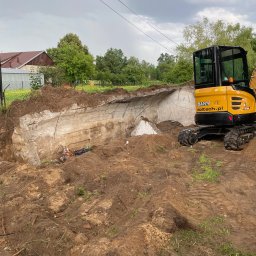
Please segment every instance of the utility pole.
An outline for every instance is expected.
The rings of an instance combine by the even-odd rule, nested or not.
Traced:
[[[2,75],[2,71],[1,58],[0,59],[0,97],[1,105],[2,107],[4,103],[3,100],[3,90]]]

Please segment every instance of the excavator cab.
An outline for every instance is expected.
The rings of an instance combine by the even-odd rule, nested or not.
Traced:
[[[193,55],[195,90],[195,100],[196,106],[195,123],[199,126],[193,129],[189,128],[182,131],[179,136],[179,140],[182,145],[192,145],[205,136],[212,134],[221,134],[225,135],[224,141],[225,147],[231,149],[238,149],[243,140],[239,137],[239,142],[233,143],[225,143],[228,140],[230,133],[235,131],[241,135],[250,133],[251,138],[252,132],[255,128],[254,123],[256,115],[255,111],[255,93],[253,89],[249,87],[249,79],[246,52],[242,47],[226,46],[215,46],[196,51]]]
[[[201,125],[230,126],[241,124],[250,123],[254,121],[255,117],[255,93],[249,86],[248,66],[247,63],[246,52],[242,47],[224,46],[214,46],[197,51],[193,54],[195,87],[196,113],[195,120],[196,124]]]

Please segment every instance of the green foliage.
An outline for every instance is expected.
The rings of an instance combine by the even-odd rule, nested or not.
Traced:
[[[155,67],[145,61],[140,62],[137,58],[133,57],[127,58],[123,53],[121,49],[116,49],[110,48],[105,54],[104,56],[96,56],[96,79],[100,81],[102,85],[108,85],[112,84],[113,85],[137,84],[141,84],[151,79],[155,79],[156,77]]]
[[[162,53],[158,59],[158,64],[157,69],[158,79],[169,83],[173,83],[178,84],[187,81],[192,80],[193,76],[193,65],[191,61],[183,58],[179,58],[172,55],[170,55],[166,53],[164,54]]]
[[[42,78],[41,80],[41,75],[37,73],[31,73],[30,76],[30,83],[31,89],[36,90],[40,89],[43,85]]]
[[[192,62],[185,59],[181,59],[180,57],[171,70],[166,74],[166,81],[170,83],[175,83],[177,84],[192,80],[193,78],[193,67]]]
[[[168,81],[168,77],[167,79],[168,74],[172,71],[175,65],[176,61],[176,60],[175,56],[171,55],[170,55],[167,53],[163,54],[162,52],[160,56],[158,59],[158,65],[156,71],[157,69],[157,78],[160,80],[164,81]]]
[[[119,232],[118,226],[117,228],[114,224],[113,226],[112,226],[106,231],[106,235],[111,238],[113,238],[117,236]]]
[[[180,256],[185,255],[208,255],[208,252],[211,252],[211,255],[226,256],[255,256],[255,254],[248,253],[244,253],[239,250],[235,249],[233,245],[229,241],[230,230],[226,224],[224,218],[221,216],[214,216],[202,222],[196,230],[189,229],[181,230],[176,231],[170,240],[170,245],[163,249],[164,255],[170,255],[167,253],[173,250]]]
[[[238,250],[235,248],[234,247],[231,243],[225,243],[221,245],[220,244],[219,251],[222,254],[220,255],[231,256],[256,256],[256,253],[249,253],[243,252],[239,250]]]
[[[5,93],[6,102],[7,108],[13,101],[18,100],[23,100],[29,97],[29,96],[31,92],[31,90],[29,89],[20,89],[18,90],[7,90]]]
[[[122,70],[126,64],[127,63],[127,59],[124,55],[121,49],[116,49],[110,48],[105,54],[104,56],[97,56],[96,59],[96,69],[104,72],[108,71],[113,74],[120,74]]]
[[[85,189],[82,187],[78,187],[76,191],[76,195],[79,196],[84,196],[85,194]]]
[[[240,46],[244,48],[248,51],[247,58],[248,56],[248,63],[251,70],[255,64],[256,60],[256,56],[254,50],[256,45],[255,40],[256,40],[251,27],[242,26],[238,23],[234,24],[225,23],[224,21],[218,20],[214,22],[210,22],[206,17],[203,20],[191,25],[188,25],[184,30],[183,34],[185,42],[177,48],[178,52],[180,58],[184,58],[192,62],[192,53],[196,50],[208,47],[214,45],[223,45]]]
[[[217,182],[220,175],[220,173],[218,169],[219,165],[219,161],[216,162],[214,166],[214,161],[213,161],[204,154],[201,154],[199,158],[197,166],[193,173],[193,179],[197,181],[198,181]]]
[[[51,84],[53,86],[59,86],[65,82],[65,72],[60,67],[56,66],[57,67],[41,67],[40,69],[40,73],[44,74],[45,83],[47,84]]]
[[[57,83],[64,80],[69,83],[74,84],[83,82],[93,77],[94,72],[94,68],[93,59],[92,55],[88,53],[88,48],[82,44],[78,36],[74,34],[70,33],[61,38],[58,44],[57,48],[52,48],[47,50],[47,52],[52,58],[55,64],[58,68],[56,72],[51,74],[52,75],[51,79]]]
[[[81,41],[77,35],[73,33],[69,33],[67,34],[62,38],[60,40],[57,46],[59,48],[65,47],[65,45],[74,45],[78,47],[79,49],[80,50],[84,52],[86,54],[88,54],[89,53],[88,48],[85,44],[84,46]]]

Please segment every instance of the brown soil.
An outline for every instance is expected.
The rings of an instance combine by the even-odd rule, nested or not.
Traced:
[[[27,100],[19,101],[21,100],[14,101],[10,107],[7,112],[7,116],[12,118],[14,121],[18,119],[17,118],[25,115],[43,111],[48,110],[53,112],[60,111],[71,106],[75,103],[79,105],[83,105],[85,107],[95,107],[100,105],[111,101],[117,99],[121,99],[134,97],[144,95],[146,95],[158,90],[167,90],[171,88],[178,88],[174,85],[153,85],[153,86],[145,88],[132,92],[128,92],[124,89],[118,88],[102,93],[87,93],[83,91],[78,91],[73,89],[69,89],[62,87],[55,88],[50,86],[45,86],[40,90],[34,92]]]
[[[72,157],[63,164],[51,164],[35,168],[28,165],[2,161],[0,165],[0,255],[146,255],[248,255],[246,254],[223,254],[214,247],[231,241],[233,247],[246,252],[256,253],[256,221],[255,214],[256,204],[255,139],[241,152],[226,151],[221,140],[201,141],[192,148],[181,147],[177,142],[177,134],[180,128],[178,124],[165,122],[158,126],[164,132],[160,135],[139,136],[112,142],[93,149],[92,151],[78,157]],[[221,173],[216,182],[201,181],[193,179],[193,174],[204,162],[202,158],[207,159],[207,164]],[[211,239],[201,229],[200,223],[217,217],[222,219],[221,235],[215,235]],[[190,232],[207,236],[206,243],[203,236],[197,241],[190,244],[187,235],[179,241],[179,237]]]
[[[60,111],[71,106],[75,103],[84,107],[92,108],[110,102],[118,100],[128,100],[135,97],[139,97],[153,94],[157,91],[164,91],[172,90],[178,87],[175,85],[153,85],[153,86],[145,88],[132,92],[128,92],[124,89],[118,88],[102,93],[87,93],[83,91],[78,91],[71,88],[60,87],[56,88],[49,86],[45,86],[40,90],[33,92],[28,99],[14,101],[8,109],[4,113],[0,113],[0,159],[5,159],[12,160],[14,159],[11,148],[11,137],[15,126],[19,122],[19,118],[27,114],[39,113],[40,112],[46,110],[53,112]],[[191,82],[180,85],[178,86],[184,86],[191,85]]]

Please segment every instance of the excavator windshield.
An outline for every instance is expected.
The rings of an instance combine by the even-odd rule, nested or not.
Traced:
[[[246,58],[246,52],[241,48],[224,47],[220,47],[220,58],[221,66],[220,64],[221,74],[221,81],[223,85],[235,84],[237,85],[249,87],[248,70]]]
[[[248,70],[246,55],[246,51],[241,47],[225,46],[213,46],[208,48],[207,48],[194,52],[193,56],[194,66],[194,72],[195,84],[196,88],[212,87],[216,86],[227,85],[233,85],[245,87],[249,87]]]

